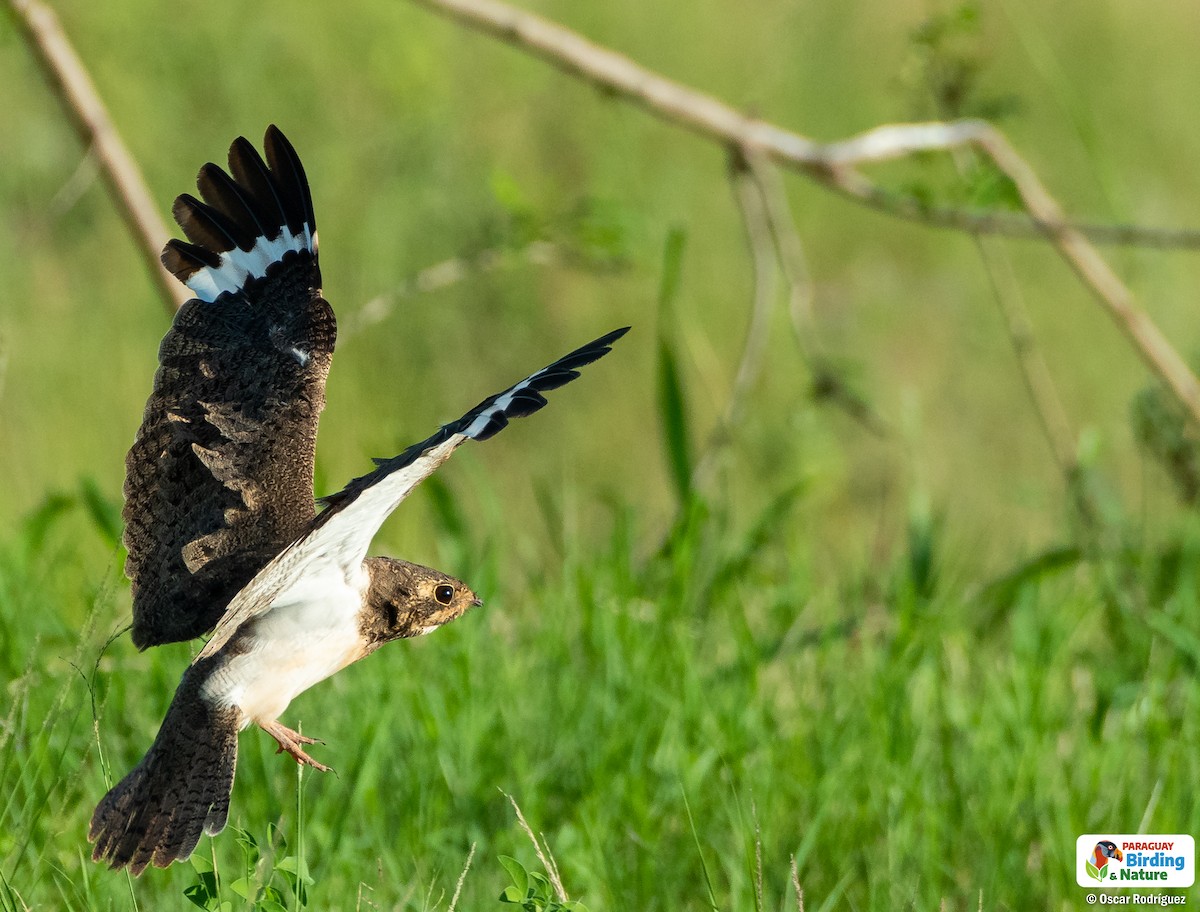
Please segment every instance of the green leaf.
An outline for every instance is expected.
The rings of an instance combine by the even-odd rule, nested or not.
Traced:
[[[631,224],[633,215],[613,200],[586,196],[568,213],[564,228],[569,249],[582,265],[588,268],[610,270],[624,266],[634,259]]]
[[[680,284],[686,235],[681,228],[675,227],[669,232],[664,246],[663,267],[658,298],[659,307],[657,380],[659,415],[664,436],[669,467],[680,503],[686,503],[691,493],[692,461],[689,439],[686,401],[676,359],[673,341],[674,320],[672,306]]]
[[[658,356],[658,396],[659,414],[664,436],[669,467],[678,500],[683,504],[691,498],[692,460],[690,448],[686,402],[674,353],[666,339],[660,337]]]
[[[517,887],[510,885],[501,894],[499,898],[501,902],[513,904],[523,904],[526,897],[525,892],[518,889]]]
[[[121,516],[121,508],[118,502],[105,497],[95,479],[86,476],[80,481],[81,502],[89,518],[110,547],[116,548],[121,542],[123,527]]]
[[[306,884],[311,884],[314,882],[309,873],[305,859],[294,855],[289,855],[276,863],[275,869],[289,875],[293,876],[298,880]]]
[[[294,856],[288,856],[276,863],[275,870],[283,875],[294,892],[299,905],[307,907],[308,899],[308,887],[315,881],[309,874],[305,858]]]
[[[491,189],[494,197],[508,217],[509,236],[505,241],[512,247],[524,247],[544,234],[542,221],[525,192],[511,175],[498,170],[492,174]]]
[[[282,909],[286,908],[284,895],[277,887],[267,884],[259,892],[256,902],[256,908],[264,910],[273,910],[276,908]]]
[[[210,871],[199,874],[197,881],[183,891],[184,896],[194,905],[200,908],[208,910],[216,910],[218,898],[216,876]]]
[[[211,860],[208,856],[195,853],[189,859],[190,865],[198,874],[213,873],[213,866]]]
[[[523,212],[532,208],[527,195],[515,179],[510,173],[497,169],[491,174],[490,187],[494,199],[506,210],[510,212]]]
[[[531,891],[534,898],[544,901],[548,901],[552,899],[553,893],[550,881],[546,876],[538,872],[530,872],[530,878],[535,883]]]
[[[1086,870],[1090,876],[1098,880],[1102,879],[1099,871],[1092,862],[1088,861],[1086,864]]]
[[[41,550],[50,531],[58,522],[75,504],[75,498],[61,493],[47,495],[40,504],[24,519],[21,540],[26,543],[29,551],[35,553]]]
[[[468,522],[455,494],[449,485],[437,474],[426,480],[423,486],[426,496],[432,503],[435,519],[447,537],[459,542],[466,541]]]
[[[658,296],[659,312],[673,305],[681,280],[683,254],[686,246],[686,231],[679,226],[675,226],[670,229],[664,245],[664,261]]]
[[[1039,584],[1044,580],[1078,565],[1085,558],[1082,550],[1076,545],[1050,548],[1019,564],[1014,568],[991,580],[981,590],[978,601],[986,607],[980,613],[981,626],[990,627],[1004,617],[1025,588]]]
[[[986,209],[1003,209],[1019,211],[1025,207],[1016,185],[1011,178],[989,161],[980,161],[967,171],[965,177],[968,201],[975,207]]]
[[[232,828],[236,844],[241,848],[246,867],[250,868],[255,866],[261,857],[261,853],[257,841],[253,835],[244,829]]]
[[[519,901],[523,901],[529,891],[529,874],[523,865],[513,857],[501,854],[498,859],[508,874],[514,886],[521,896]]]

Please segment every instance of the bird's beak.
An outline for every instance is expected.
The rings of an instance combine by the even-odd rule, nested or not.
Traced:
[[[483,605],[483,601],[477,597],[471,602],[471,607],[479,607]]]
[[[1119,861],[1123,861],[1123,852],[1118,848],[1114,848],[1114,857]]]

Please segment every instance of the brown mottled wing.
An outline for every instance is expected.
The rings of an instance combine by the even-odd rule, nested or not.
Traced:
[[[289,142],[272,126],[265,138],[266,163],[243,137],[230,149],[230,176],[212,163],[202,169],[197,183],[206,203],[184,194],[176,201],[175,216],[192,243],[171,240],[164,251],[163,263],[198,295],[181,308],[159,349],[160,364],[139,432],[126,460],[125,506],[127,570],[133,589],[133,642],[141,647],[193,638],[211,630],[234,595],[285,546],[305,530],[315,515],[312,484],[317,426],[336,335],[334,312],[321,296],[315,221],[303,168]]]

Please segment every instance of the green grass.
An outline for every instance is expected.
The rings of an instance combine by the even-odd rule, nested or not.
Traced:
[[[722,508],[694,506],[657,553],[639,554],[637,519],[614,506],[606,535],[558,539],[562,554],[546,569],[523,567],[501,574],[484,551],[479,569],[488,605],[427,640],[393,646],[297,699],[287,718],[329,741],[320,754],[339,774],[304,776],[257,730],[243,734],[230,830],[199,847],[200,868],[216,865],[220,898],[240,909],[266,883],[286,908],[297,908],[296,878],[308,870],[308,908],[446,908],[469,851],[477,847],[458,908],[493,908],[511,880],[501,856],[542,871],[505,795],[510,795],[552,852],[570,896],[594,909],[754,909],[757,839],[766,909],[790,907],[788,864],[795,857],[807,908],[937,908],[1052,908],[1079,902],[1073,875],[1074,836],[1100,828],[1192,833],[1200,822],[1193,791],[1200,748],[1197,638],[1188,628],[1197,606],[1199,529],[1182,530],[1175,551],[1124,550],[1030,571],[981,595],[938,534],[879,568],[847,573],[839,590],[814,585],[813,554],[782,508],[771,515],[772,534],[736,533]],[[178,648],[137,654],[125,638],[105,644],[126,595],[113,570],[99,587],[69,570],[72,550],[107,553],[108,541],[68,509],[48,528],[42,546],[22,553],[26,536],[10,541],[0,563],[5,675],[11,706],[3,727],[0,865],[18,908],[106,909],[176,907],[202,877],[187,864],[132,881],[87,862],[83,836],[93,802],[147,747],[186,657]]]
[[[1200,525],[1175,496],[1195,489],[1197,444],[1147,386],[1144,367],[1055,256],[1038,243],[1004,244],[1078,442],[1093,520],[1082,522],[1042,439],[976,252],[963,238],[866,213],[791,176],[786,185],[814,278],[816,325],[828,356],[887,431],[879,436],[821,400],[777,310],[763,370],[709,484],[696,491],[692,474],[718,430],[744,338],[753,274],[720,152],[517,53],[395,0],[278,9],[214,1],[200,17],[148,0],[55,3],[165,212],[201,163],[274,121],[288,131],[308,165],[320,222],[325,288],[343,323],[319,445],[317,493],[327,493],[525,372],[616,325],[635,325],[620,346],[534,419],[458,456],[385,526],[377,550],[435,565],[468,581],[487,605],[426,640],[394,645],[297,699],[285,720],[329,742],[317,751],[339,774],[304,776],[257,730],[243,734],[230,828],[184,864],[134,880],[91,864],[84,834],[95,801],[148,747],[191,651],[184,644],[139,654],[119,632],[130,614],[118,543],[122,460],[138,423],[167,319],[101,186],[64,196],[83,154],[8,20],[0,17],[0,70],[7,115],[0,151],[0,775],[0,910],[184,909],[190,897],[214,908],[427,909],[459,909],[551,908],[556,895],[510,797],[555,860],[569,897],[595,910],[794,910],[791,864],[810,910],[1079,908],[1071,858],[1076,834],[1096,830],[1198,832]],[[1200,120],[1194,116],[1194,8],[1098,0],[1062,9],[1028,0],[978,6],[861,0],[830,4],[689,2],[529,3],[660,71],[822,140],[964,104],[968,114],[991,110],[1070,212],[1099,221],[1196,224]],[[1120,249],[1106,254],[1180,352],[1196,352],[1196,257]],[[873,170],[887,186],[943,201],[1006,202],[995,174],[923,160]],[[352,331],[362,306],[434,262],[506,248],[506,266],[435,292],[403,296],[371,331]],[[537,266],[521,251],[547,239],[568,253],[566,265]],[[1177,467],[1177,489],[1137,440]]]

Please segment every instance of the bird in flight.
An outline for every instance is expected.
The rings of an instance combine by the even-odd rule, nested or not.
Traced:
[[[181,307],[160,346],[158,368],[140,429],[126,459],[124,519],[133,602],[132,640],[140,648],[213,634],[184,673],[158,734],[142,761],[99,802],[89,827],[94,859],[140,874],[149,863],[161,867],[190,856],[203,833],[217,834],[227,822],[239,731],[255,723],[299,763],[328,771],[304,749],[317,742],[278,720],[294,696],[395,639],[425,635],[481,603],[464,583],[439,571],[398,559],[366,556],[372,539],[387,516],[465,441],[486,439],[547,403],[542,394],[578,378],[578,369],[605,355],[629,327],[612,330],[481,403],[325,499],[319,513],[313,495],[314,443],[336,336],[335,317],[321,290],[315,217],[306,176],[292,144],[272,125],[264,137],[265,160],[245,137],[233,141],[228,172],[209,162],[198,173],[200,200],[186,193],[175,200],[174,216],[190,241],[169,240],[162,263],[196,295]]]

